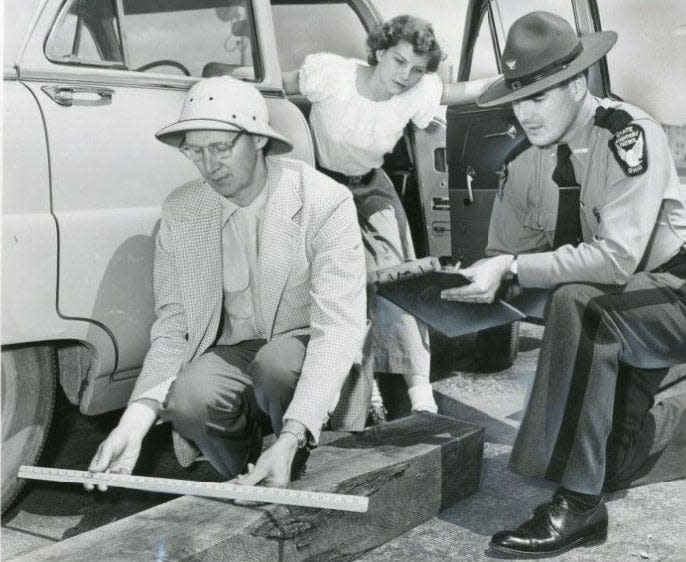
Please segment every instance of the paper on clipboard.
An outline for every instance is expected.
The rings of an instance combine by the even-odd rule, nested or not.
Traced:
[[[524,319],[527,316],[516,307],[498,300],[491,304],[464,303],[443,300],[440,295],[442,290],[461,286],[471,283],[467,278],[456,272],[432,271],[420,277],[401,279],[392,283],[383,284],[378,287],[378,293],[450,338],[505,324]]]

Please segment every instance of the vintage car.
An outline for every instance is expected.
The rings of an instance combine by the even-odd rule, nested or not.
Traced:
[[[194,166],[154,138],[154,131],[175,120],[186,91],[199,77],[226,73],[255,83],[267,100],[273,126],[294,140],[293,156],[314,164],[314,148],[307,122],[308,102],[300,96],[285,97],[280,72],[297,68],[307,53],[325,50],[365,59],[364,37],[382,16],[369,0],[65,0],[8,0],[5,4],[2,243],[2,510],[7,509],[22,485],[16,476],[19,465],[36,463],[49,432],[57,388],[85,414],[98,414],[125,406],[147,350],[153,313],[151,281],[153,246],[162,201],[172,189],[197,176]],[[418,254],[474,261],[484,250],[489,214],[497,183],[496,172],[508,152],[524,137],[509,108],[480,109],[468,106],[448,108],[446,121],[439,117],[424,131],[410,127],[385,165],[407,209]],[[502,0],[455,0],[456,10],[465,17],[458,80],[499,72],[498,56],[507,30],[501,12]],[[600,28],[596,0],[561,0],[551,3],[534,0],[519,4],[520,13],[537,8],[558,9],[583,33]],[[600,95],[610,92],[605,61],[591,69],[591,88]],[[511,361],[515,330],[494,335],[506,341],[505,352]]]

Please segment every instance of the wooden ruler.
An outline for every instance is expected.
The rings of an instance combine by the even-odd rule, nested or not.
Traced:
[[[198,496],[225,499],[241,500],[356,512],[366,512],[368,508],[368,498],[363,496],[348,495],[282,488],[275,488],[256,486],[243,486],[229,483],[203,482],[109,473],[95,473],[84,471],[21,465],[17,476],[22,478],[57,482],[102,485],[169,494]]]

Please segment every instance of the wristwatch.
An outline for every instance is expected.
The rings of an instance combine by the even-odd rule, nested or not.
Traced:
[[[514,280],[517,281],[518,279],[518,268],[517,255],[513,256],[513,260],[510,265],[510,273],[511,273]]]
[[[503,275],[501,284],[496,296],[501,299],[508,301],[519,295],[521,291],[519,284],[518,273],[518,267],[517,256],[515,255],[509,266],[508,270]]]
[[[297,442],[297,449],[304,449],[308,442],[309,432],[305,429],[297,429],[294,424],[290,423],[287,420],[282,429],[280,433],[287,433],[292,435],[296,438]]]

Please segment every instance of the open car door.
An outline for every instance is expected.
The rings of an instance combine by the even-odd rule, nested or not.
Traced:
[[[492,207],[499,183],[499,173],[508,154],[526,139],[509,104],[500,107],[480,108],[475,105],[450,107],[447,112],[447,155],[449,175],[449,195],[452,256],[467,265],[482,257],[487,244],[488,226]],[[500,59],[509,27],[518,18],[531,11],[546,10],[565,18],[581,34],[594,32],[600,29],[596,0],[527,0],[515,2],[511,0],[472,0],[468,8],[458,77],[460,81],[502,74]],[[603,96],[609,92],[609,81],[605,59],[601,59],[589,72],[589,87],[594,95]]]

